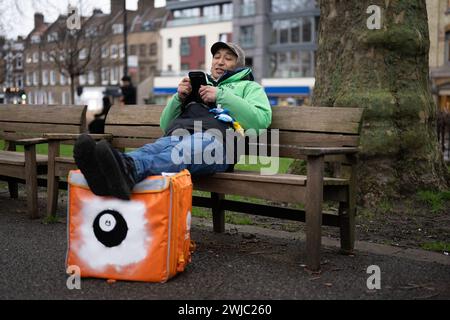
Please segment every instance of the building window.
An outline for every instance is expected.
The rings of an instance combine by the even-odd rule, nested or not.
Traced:
[[[110,70],[110,78],[111,84],[115,85],[119,83],[119,72],[118,68],[116,68],[112,67]]]
[[[32,62],[32,55],[31,54],[27,54],[26,57],[26,62],[27,64]]]
[[[173,43],[172,39],[168,39],[167,44],[168,48],[172,48]]]
[[[228,4],[223,4],[222,9],[222,15],[225,17],[233,17],[233,4],[231,3],[226,3]]]
[[[30,92],[28,94],[28,104],[33,104],[33,94],[34,93]]]
[[[88,81],[89,85],[94,85],[95,83],[95,75],[94,71],[90,70],[88,73]]]
[[[103,58],[107,58],[109,54],[109,47],[107,46],[103,46],[101,50],[101,57]]]
[[[254,27],[252,26],[241,26],[240,29],[240,35],[239,42],[244,48],[253,47],[254,45]]]
[[[205,48],[206,42],[206,37],[204,36],[200,36],[199,39],[199,45],[201,48]]]
[[[19,76],[16,76],[15,86],[18,88],[23,88],[23,76],[21,75],[17,75]]]
[[[145,44],[141,44],[139,47],[139,56],[144,57],[145,57],[147,52],[146,53],[147,49],[146,51],[147,46]]]
[[[125,44],[120,44],[119,47],[119,57],[122,58],[125,56],[124,45]]]
[[[285,78],[308,77],[314,77],[314,51],[302,50],[303,51],[296,50],[292,51],[273,53],[271,56],[270,62],[271,72],[270,76],[276,78]]]
[[[271,1],[272,5],[272,9],[271,7],[273,13],[292,12],[296,12],[311,9],[317,8],[318,4],[316,0],[309,0],[295,1],[277,0],[273,0]]]
[[[242,0],[241,9],[241,16],[252,16],[256,14],[256,0]]]
[[[79,52],[79,59],[81,60],[85,60],[87,57],[87,50],[88,49],[84,48]]]
[[[46,62],[48,61],[48,57],[47,52],[45,52],[45,51],[41,53],[41,60],[42,62]]]
[[[313,30],[314,30],[312,26],[313,25],[312,18],[306,18],[302,19],[302,42],[312,42],[313,40]]]
[[[167,70],[170,72],[172,72],[173,68],[172,65],[169,64],[167,67]]]
[[[224,42],[228,42],[228,34],[226,33],[221,33],[219,36],[219,41]]]
[[[50,84],[52,85],[56,85],[57,80],[56,79],[56,72],[53,70],[51,70],[50,73]]]
[[[181,71],[186,71],[190,70],[190,64],[188,63],[182,63],[181,66]]]
[[[181,38],[180,51],[180,55],[183,56],[189,56],[190,54],[190,47],[189,38]]]
[[[69,93],[65,91],[63,92],[62,93],[62,105],[66,105],[69,104]]]
[[[157,43],[154,43],[150,44],[150,55],[153,56],[157,55]]]
[[[18,69],[22,69],[23,65],[23,58],[22,54],[17,54],[16,59],[16,68]]]
[[[53,42],[58,41],[58,34],[57,32],[54,32],[50,33],[47,37],[47,41],[49,42]]]
[[[86,76],[84,75],[79,75],[79,83],[82,87],[83,86],[86,84]]]
[[[27,86],[31,86],[32,84],[32,75],[31,73],[27,73],[26,76],[26,84]]]
[[[317,30],[315,26],[316,20],[312,17],[303,18],[294,20],[277,20],[273,22],[272,27],[272,44],[285,44],[314,43],[316,39],[315,33]]]
[[[63,85],[63,87],[66,83],[66,75],[65,77],[64,73],[60,73],[60,85]]]
[[[131,45],[130,48],[130,55],[136,55],[137,51],[136,45]]]
[[[48,72],[47,70],[43,70],[42,73],[42,83],[44,86],[48,85],[49,81],[48,76]]]
[[[39,54],[38,52],[34,52],[33,55],[33,63],[37,63],[39,60]]]
[[[211,6],[205,6],[203,9],[203,16],[208,17],[220,16],[220,5],[213,5]]]
[[[105,85],[109,84],[109,69],[107,68],[102,68],[101,71],[101,77],[102,85]]]
[[[117,45],[111,45],[111,58],[114,59],[118,58],[118,49]]]
[[[122,24],[115,24],[112,26],[113,34],[122,34],[124,31],[124,25]]]
[[[55,51],[51,51],[49,55],[49,60],[50,62],[54,62],[55,61],[56,53]]]
[[[55,103],[53,98],[53,94],[50,90],[48,93],[48,104],[51,105]]]
[[[188,8],[190,9],[176,10],[174,12],[174,18],[187,18],[200,17],[200,8]]]
[[[36,44],[40,43],[40,41],[41,39],[39,35],[33,35],[31,38],[31,42],[32,44]]]

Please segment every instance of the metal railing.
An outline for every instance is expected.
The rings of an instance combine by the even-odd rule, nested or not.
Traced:
[[[230,15],[210,16],[198,17],[182,18],[178,18],[167,22],[167,27],[175,27],[191,25],[202,24],[231,21],[233,17],[232,17],[231,13]]]

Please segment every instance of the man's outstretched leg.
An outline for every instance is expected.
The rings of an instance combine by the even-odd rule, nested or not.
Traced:
[[[96,144],[95,151],[95,158],[99,164],[100,172],[102,173],[110,187],[108,195],[124,200],[130,200],[131,191],[137,182],[136,171],[133,160],[127,156],[114,149],[107,141],[104,140]]]
[[[108,186],[107,181],[101,172],[97,163],[95,156],[95,151],[96,143],[88,134],[82,134],[79,138],[75,144],[74,149],[74,158],[77,165],[83,174],[90,188],[93,193],[99,196],[106,196],[110,194]]]

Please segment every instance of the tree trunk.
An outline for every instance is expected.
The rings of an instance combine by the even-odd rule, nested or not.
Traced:
[[[70,85],[71,95],[71,104],[74,105],[75,103],[75,78],[71,73],[70,77],[71,81]]]
[[[365,113],[361,139],[361,148],[358,183],[362,204],[369,207],[376,206],[380,198],[402,196],[411,197],[420,189],[442,189],[448,186],[448,173],[439,148],[436,131],[436,107],[430,92],[428,54],[430,45],[425,0],[320,0],[321,18],[319,37],[319,48],[317,58],[316,83],[312,105],[334,107],[365,107]],[[372,16],[366,12],[370,5],[378,5],[381,9],[381,30],[372,30],[368,29],[367,20]]]

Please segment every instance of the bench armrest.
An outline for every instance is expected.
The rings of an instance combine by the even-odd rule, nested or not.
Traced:
[[[55,133],[48,133],[43,135],[44,137],[45,138],[51,141],[60,140],[58,141],[71,140],[76,140],[82,135],[80,134],[75,134]],[[88,134],[95,140],[100,140],[104,139],[110,141],[114,138],[112,134]]]
[[[40,144],[47,143],[48,143],[48,139],[42,138],[29,138],[31,139],[26,139],[14,140],[14,143],[17,145],[27,146]]]

